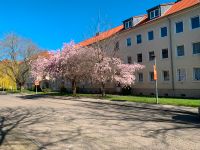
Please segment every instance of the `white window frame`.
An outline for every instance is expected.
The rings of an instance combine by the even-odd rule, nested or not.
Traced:
[[[187,72],[185,68],[178,68],[176,70],[176,80],[179,82],[185,82],[187,79]],[[185,72],[185,80],[179,80],[178,71],[179,70],[180,70],[183,69]]]
[[[200,55],[200,53],[194,54],[193,51],[193,44],[198,43],[200,43],[200,41],[198,42],[192,42],[192,55],[196,56],[194,55]]]
[[[138,44],[139,45],[140,43],[141,45],[143,41],[142,38],[142,34],[137,34],[136,37],[136,44]],[[138,42],[137,38],[138,39],[137,37],[140,35],[141,37],[141,42],[139,43]]]
[[[175,21],[174,28],[174,33],[176,34],[180,34],[184,32],[184,20],[180,20],[176,22]],[[177,31],[176,24],[182,22],[183,24],[183,31],[178,33],[175,31]]]
[[[186,56],[185,45],[184,44],[180,45],[182,44],[176,46],[176,50],[175,53],[176,51],[176,56],[179,58]],[[183,46],[184,48],[184,55],[182,56],[178,56],[178,48],[179,46]]]
[[[164,26],[160,27],[160,37],[163,38],[167,37],[168,35],[168,27],[167,26]],[[167,36],[162,37],[162,30],[161,29],[163,28],[167,28]]]
[[[150,52],[153,52],[154,53],[154,57],[155,55],[155,51],[149,51],[148,54],[148,61],[150,62],[154,61],[155,58],[152,60],[150,60]]]
[[[144,81],[144,73],[140,72],[138,74],[138,81],[139,83],[143,83]],[[139,77],[139,74],[142,74],[143,76],[143,80],[141,81]]]
[[[154,30],[149,30],[147,33],[147,39],[148,41],[153,41],[155,38]],[[153,32],[153,39],[151,40],[149,38],[149,32]]]
[[[200,67],[193,67],[193,72],[192,70],[193,74],[193,81],[200,82],[200,80],[196,80],[195,77],[194,69],[200,69]]]
[[[128,64],[132,64],[133,62],[133,60],[131,56],[127,56],[127,64]],[[129,62],[129,57],[131,61],[130,63]]]
[[[162,78],[163,82],[170,82],[170,71],[168,70],[163,70],[162,73]],[[169,80],[165,80],[164,77],[164,72],[168,72],[169,74]]]
[[[149,71],[148,75],[149,77],[149,82],[154,82],[154,78],[152,81],[151,78],[150,73],[153,73],[153,71]]]
[[[128,20],[130,21],[126,21],[125,24],[125,29],[128,29],[132,27],[132,26],[130,26],[131,21],[133,26],[133,23],[132,20]]]
[[[168,48],[164,48],[162,49],[161,50],[161,55],[160,53],[161,60],[165,60],[169,59],[169,49]],[[168,58],[163,58],[162,52],[164,51],[162,50],[168,50]]]
[[[159,17],[160,9],[158,8],[149,12],[150,18],[151,19],[153,19]],[[156,16],[156,12],[158,9],[158,16]],[[152,15],[153,12],[153,17]]]
[[[200,21],[200,15],[195,15],[197,16],[190,17],[190,29],[193,30],[200,29],[200,27],[196,28],[193,29],[192,26],[192,19],[196,17],[199,17],[199,21]],[[199,23],[200,23],[200,22],[199,22]]]
[[[137,63],[143,63],[143,53],[137,53]],[[138,62],[138,55],[141,54],[142,56],[142,61],[140,62]]]
[[[129,36],[126,40],[126,45],[127,47],[131,47],[132,45],[132,40]],[[130,45],[128,45],[128,41],[130,38]]]

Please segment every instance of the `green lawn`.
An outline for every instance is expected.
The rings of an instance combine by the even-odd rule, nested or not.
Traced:
[[[184,106],[195,107],[199,107],[200,105],[200,99],[188,99],[172,98],[159,98],[159,104],[167,105]],[[148,97],[132,96],[123,96],[109,95],[108,98],[110,100],[116,101],[123,100],[132,102],[147,103],[154,104],[156,103],[156,99],[153,97]]]
[[[107,95],[107,96],[102,98],[100,95],[96,94],[77,94],[77,97],[97,98],[110,100],[113,101],[124,101],[135,102],[142,103],[155,104],[156,102],[156,101],[155,97],[136,96],[127,96],[111,95]],[[195,107],[199,107],[200,105],[200,99],[190,99],[172,98],[159,98],[159,104],[167,105],[182,106]],[[42,92],[37,93],[42,95],[59,96],[63,96],[67,97],[68,96],[72,96],[72,94],[63,94],[56,92],[54,92],[46,93]],[[25,90],[27,91],[23,91],[24,93],[31,94],[35,94],[35,92]]]
[[[126,101],[133,102],[144,103],[155,104],[156,102],[156,98],[154,97],[135,96],[127,96],[111,95],[107,95],[107,96],[103,98],[99,95],[95,94],[77,94],[78,97],[96,98],[107,99],[107,100],[116,101]],[[199,107],[200,105],[200,99],[190,99],[172,98],[159,98],[159,104],[167,105],[182,106],[195,107]],[[48,95],[57,96],[73,96],[70,94],[65,94],[55,93],[51,93]]]

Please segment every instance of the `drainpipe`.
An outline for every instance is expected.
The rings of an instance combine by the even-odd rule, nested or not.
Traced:
[[[172,29],[170,28],[172,28],[171,24],[171,20],[168,16],[167,18],[169,23],[169,41],[170,51],[171,55],[170,56],[171,60],[171,64],[172,78],[172,89],[173,93],[172,93],[174,97],[175,92],[175,88],[174,75],[174,67],[173,54],[175,53],[173,53],[172,38]]]

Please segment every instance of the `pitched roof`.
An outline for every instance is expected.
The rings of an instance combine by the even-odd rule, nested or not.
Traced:
[[[88,39],[84,41],[79,43],[78,45],[81,46],[87,46],[92,44],[96,42],[98,42],[102,40],[106,39],[110,37],[123,29],[123,25],[119,25],[121,26],[118,26],[114,28],[107,31],[103,32],[98,35]]]
[[[164,13],[165,14],[157,18],[150,20],[149,21],[147,14],[142,21],[136,25],[136,27],[139,26],[149,23],[154,21],[165,17],[176,13],[180,11],[193,6],[199,3],[200,3],[200,0],[182,0],[180,1],[175,3],[168,9],[170,10],[168,10]]]
[[[200,3],[200,0],[182,0],[176,3],[174,3],[174,5],[165,13],[165,17],[167,15],[173,14],[184,9],[188,8],[197,4]]]
[[[136,27],[152,22],[159,19],[176,13],[180,11],[191,7],[197,4],[200,4],[200,0],[181,0],[178,2],[174,3],[160,4],[163,5],[172,5],[170,9],[165,12],[165,14],[157,18],[150,20],[149,20],[147,15],[144,15],[143,19],[134,27]],[[79,43],[78,45],[83,46],[87,46],[94,43],[105,39],[110,37],[116,33],[117,33],[123,30],[123,25],[117,27],[102,33],[100,35],[96,36],[93,37],[84,41]]]

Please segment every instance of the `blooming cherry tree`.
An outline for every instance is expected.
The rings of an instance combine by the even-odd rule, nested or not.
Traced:
[[[105,88],[106,84],[111,83],[119,83],[124,86],[129,86],[135,83],[135,73],[136,71],[144,68],[144,66],[139,64],[123,64],[122,60],[119,58],[111,57],[107,56],[104,54],[100,55],[103,56],[100,60],[96,62],[94,69],[94,74],[92,75],[93,79],[94,80],[101,85],[102,96],[105,96]],[[99,58],[98,56],[97,58]]]
[[[120,83],[121,85],[128,86],[134,83],[135,79],[135,75],[134,75],[136,71],[144,68],[144,66],[137,64],[124,64],[121,59],[113,56],[109,56],[106,52],[102,51],[102,49],[91,47],[83,47],[75,45],[73,41],[69,43],[64,45],[62,49],[55,52],[51,52],[49,58],[40,57],[32,63],[32,69],[31,73],[34,78],[40,77],[42,79],[48,75],[51,79],[65,79],[70,82],[72,87],[73,95],[76,95],[76,88],[78,83],[83,82],[87,80],[92,80],[101,85],[102,95],[105,96],[105,88],[106,84],[111,83]]]

